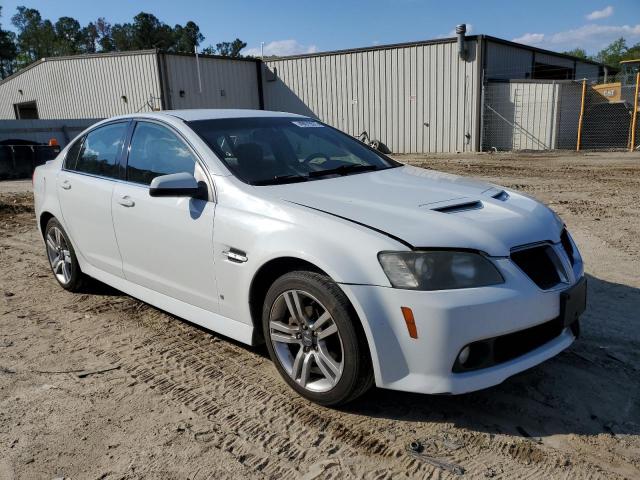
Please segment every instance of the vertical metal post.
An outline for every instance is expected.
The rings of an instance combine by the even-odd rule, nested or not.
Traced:
[[[483,68],[481,79],[481,95],[480,118],[480,127],[479,144],[477,150],[478,151],[482,152],[485,139],[485,113],[486,91],[484,78],[484,70]]]
[[[576,151],[580,151],[581,145],[581,139],[583,123],[584,109],[585,104],[586,88],[586,79],[583,79],[582,83],[582,87],[581,104],[577,136]]]
[[[635,136],[637,127],[638,105],[638,98],[640,91],[640,72],[638,72],[636,76],[635,92],[634,99],[634,109],[632,118],[631,131],[631,135],[630,150],[632,153],[635,149],[635,143],[636,139]]]
[[[197,49],[197,45],[194,49],[196,60],[197,73],[198,79],[199,93],[202,93],[202,89],[201,76],[200,70],[199,57]]]

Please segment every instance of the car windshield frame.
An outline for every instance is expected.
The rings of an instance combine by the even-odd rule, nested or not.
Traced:
[[[267,116],[192,120],[185,122],[197,136],[203,140],[233,175],[244,183],[255,186],[275,185],[319,180],[396,168],[403,165],[348,134],[315,119],[296,116]],[[314,143],[327,146],[325,151],[314,147]],[[301,151],[310,149],[314,152],[305,156]]]

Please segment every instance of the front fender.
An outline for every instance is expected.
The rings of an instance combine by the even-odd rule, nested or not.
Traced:
[[[221,312],[224,316],[252,325],[249,301],[250,286],[255,275],[263,265],[277,258],[289,257],[306,261],[327,273],[336,283],[389,286],[389,282],[377,260],[377,252],[384,250],[406,250],[405,246],[386,236],[360,225],[300,206],[283,204],[247,196],[241,205],[230,206],[223,203],[217,204],[214,223],[214,266],[220,297]],[[226,254],[230,249],[241,252],[247,260],[241,263],[229,259]]]

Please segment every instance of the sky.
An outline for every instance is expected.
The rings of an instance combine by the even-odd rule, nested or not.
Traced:
[[[136,1],[112,0],[108,1],[32,0],[2,1],[2,27],[12,29],[10,19],[19,4],[38,9],[44,17],[54,20],[61,16],[71,16],[79,20],[83,25],[101,16],[113,23],[128,22],[140,11],[150,12],[166,23],[172,25],[194,20],[206,38],[201,47],[239,37],[249,45],[242,53],[259,55],[262,41],[265,55],[287,55],[421,40],[452,36],[455,24],[466,23],[471,34],[485,34],[557,51],[566,51],[580,46],[592,55],[622,35],[629,45],[640,42],[640,0],[536,0],[532,1],[462,0],[452,1],[400,0],[339,1],[333,0],[236,0],[232,1],[200,0],[140,0]]]

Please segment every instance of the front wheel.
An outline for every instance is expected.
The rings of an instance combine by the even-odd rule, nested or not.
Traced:
[[[359,326],[357,317],[347,298],[337,285],[329,277],[313,272],[298,271],[288,273],[276,280],[267,293],[263,310],[263,327],[268,350],[271,358],[284,380],[303,397],[323,405],[332,406],[347,403],[364,393],[373,383],[371,361],[362,330]]]

